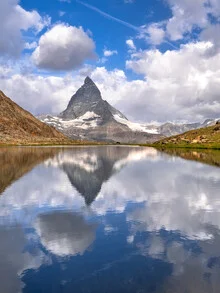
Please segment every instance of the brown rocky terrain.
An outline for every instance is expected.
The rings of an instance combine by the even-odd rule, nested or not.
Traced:
[[[68,139],[61,133],[54,128],[41,122],[30,113],[19,106],[15,103],[9,98],[1,91],[0,92],[0,145],[9,144],[20,144],[24,145],[33,144],[64,144],[72,142]]]

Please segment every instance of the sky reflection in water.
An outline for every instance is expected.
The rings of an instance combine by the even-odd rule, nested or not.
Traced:
[[[187,292],[192,293],[219,292],[220,284],[219,278],[220,270],[220,175],[219,168],[161,153],[152,148],[118,147],[77,147],[64,149],[52,148],[25,148],[0,150],[1,170],[0,174],[1,190],[0,205],[0,292],[8,293],[21,292],[92,292],[96,293],[111,292]]]

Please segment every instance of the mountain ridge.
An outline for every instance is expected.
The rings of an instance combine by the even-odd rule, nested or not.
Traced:
[[[157,142],[153,144],[156,147],[165,148],[207,148],[220,149],[220,123],[218,120],[215,125],[203,128],[191,130],[179,135],[169,137]]]
[[[14,102],[1,91],[0,92],[0,110],[1,114],[0,119],[0,144],[31,144],[64,143],[71,140],[66,138],[63,134],[59,132],[54,128],[47,125],[43,123],[37,119],[32,114],[25,110]]]

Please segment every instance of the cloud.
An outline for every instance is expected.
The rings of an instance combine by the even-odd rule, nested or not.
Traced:
[[[150,44],[157,45],[159,45],[164,42],[165,34],[165,32],[161,25],[159,24],[154,23],[144,29],[144,26],[143,28],[145,31],[147,36],[146,37],[146,38]]]
[[[206,18],[208,11],[217,17],[220,10],[218,1],[211,0],[209,6],[201,5],[201,1],[170,1],[169,2],[173,15],[168,22],[150,24],[141,28],[135,27],[139,37],[143,37],[151,44],[158,45],[162,42],[167,42],[168,35],[172,39],[177,39],[177,34],[181,38],[196,26],[200,26],[202,31],[197,42],[190,42],[172,51],[162,52],[152,49],[138,51],[132,39],[125,40],[131,55],[126,62],[126,68],[136,73],[143,76],[145,80],[139,79],[130,81],[124,71],[117,68],[109,71],[104,67],[85,66],[79,71],[75,72],[74,76],[68,75],[59,77],[55,76],[42,76],[38,74],[29,74],[35,72],[34,68],[30,69],[26,62],[22,65],[22,60],[13,67],[4,65],[0,69],[0,88],[15,101],[35,114],[44,113],[59,113],[65,108],[71,96],[83,84],[83,76],[86,72],[90,74],[102,91],[103,98],[123,112],[131,119],[136,121],[149,122],[153,120],[164,121],[182,120],[197,121],[210,117],[218,117],[220,109],[219,94],[219,78],[220,40],[218,36],[219,24],[210,24]],[[77,69],[88,59],[94,58],[95,45],[93,40],[82,28],[78,28],[64,24],[57,24],[41,36],[37,47],[33,53],[33,63],[40,68],[52,70],[70,70]],[[37,32],[49,23],[48,18],[44,19],[35,11],[29,12],[21,8],[16,1],[10,2],[4,1],[0,3],[9,19],[13,16],[13,28],[16,38],[11,37],[13,47],[15,51],[7,49],[8,54],[18,54],[23,46],[28,50],[33,50],[36,45],[35,41],[22,44],[21,28],[25,30],[32,28]],[[174,26],[177,30],[172,32],[168,28],[169,23],[174,21],[173,17],[182,11],[183,16],[175,19],[179,22]],[[107,58],[118,50],[105,50],[100,63],[105,63]],[[0,35],[0,52],[1,50],[1,40],[5,39],[5,34]],[[5,44],[9,46],[8,37]]]
[[[126,43],[129,48],[129,49],[134,50],[136,50],[136,47],[133,40],[132,39],[128,39],[127,41],[126,39]]]
[[[218,69],[220,64],[220,54],[210,56],[210,51],[213,47],[212,42],[198,42],[181,46],[180,50],[172,51],[167,51],[163,54],[158,50],[141,51],[132,55],[132,59],[127,61],[127,67],[139,74],[143,74],[147,80],[138,90],[135,101],[126,106],[137,110],[140,115],[144,115],[140,107],[145,110],[153,120],[153,113],[157,113],[156,117],[163,117],[163,120],[183,119],[190,120],[201,120],[207,117],[215,117],[219,115],[220,106],[219,95],[220,88],[219,85],[220,74]],[[167,102],[170,106],[165,106]]]
[[[109,57],[115,55],[119,54],[118,53],[118,51],[116,50],[109,50],[105,49],[104,51],[104,55],[105,57]]]
[[[32,11],[27,11],[20,6],[18,0],[0,0],[0,17],[1,21],[0,32],[0,55],[5,55],[9,56],[18,57],[22,50],[24,46],[24,42],[22,38],[22,31],[27,31],[31,29],[35,31],[35,32],[39,32],[46,26],[50,23],[50,18],[47,16],[44,18],[41,17],[38,12],[34,10]]]
[[[209,0],[208,3],[209,4],[208,7],[209,11],[213,14],[213,16],[217,17],[218,21],[219,20],[220,12],[220,2],[217,0]]]
[[[31,50],[36,48],[37,46],[37,42],[33,41],[35,42],[27,43],[29,42],[25,43],[25,44],[24,48],[28,50]]]
[[[59,11],[59,16],[62,17],[67,13],[64,11]]]
[[[35,114],[46,113],[59,113],[64,110],[74,92],[83,84],[84,75],[88,72],[101,91],[104,99],[124,113],[131,120],[143,122],[159,121],[161,122],[181,120],[186,121],[201,121],[207,118],[218,118],[220,111],[220,103],[219,99],[220,85],[220,53],[212,54],[214,44],[208,41],[185,44],[178,50],[162,52],[154,49],[150,50],[134,51],[126,63],[127,68],[144,77],[144,80],[128,80],[126,73],[122,70],[116,69],[108,71],[105,67],[92,68],[87,66],[84,71],[75,72],[74,76],[68,75],[62,77],[50,76],[42,76],[35,74],[27,74],[25,75],[14,73],[12,68],[2,67],[0,71],[3,78],[0,81],[0,87],[6,94],[23,107]]]
[[[174,48],[174,49],[178,49],[175,42],[184,40],[188,40],[191,38],[195,39],[195,38],[199,37],[203,30],[213,31],[217,29],[216,23],[218,23],[220,16],[220,5],[218,0],[197,0],[193,1],[183,0],[167,0],[167,3],[171,11],[172,16],[168,20],[164,20],[160,22],[149,24],[142,26],[138,35],[137,34],[137,38],[141,38],[146,39],[147,42],[153,45],[159,45],[164,42],[168,44]],[[217,37],[212,35],[209,40],[212,41],[213,37]],[[206,32],[206,37],[208,34]]]
[[[135,0],[124,0],[125,3],[129,3],[130,4],[135,2]]]
[[[82,27],[79,28],[63,24],[58,24],[41,36],[38,47],[36,49],[33,53],[33,61],[37,67],[52,70],[72,70],[77,68],[83,64],[87,59],[95,59],[95,54],[94,52],[95,48],[95,44],[94,42],[83,29]]]
[[[183,0],[166,0],[172,12],[172,16],[168,20],[163,22],[166,27],[166,37],[172,41],[176,41],[181,40],[192,33],[196,28],[197,32],[195,33],[199,34],[205,29],[212,30],[212,27],[216,25],[210,20],[210,16],[219,20],[220,16],[220,4],[218,0],[197,0],[193,1]],[[154,24],[155,26],[160,25],[158,23]]]
[[[191,32],[195,26],[202,28],[206,27],[208,23],[208,9],[206,5],[207,1],[205,0],[197,0],[193,1],[183,0],[168,0],[168,5],[169,3],[172,13],[172,17],[168,20],[167,27],[167,33],[170,39],[174,41],[182,39],[185,33],[191,33]]]
[[[84,80],[84,76],[80,74],[76,76],[65,75],[64,77],[50,76],[43,76],[35,74],[20,74],[11,72],[7,67],[0,67],[0,76],[3,76],[0,80],[0,88],[12,99],[21,106],[31,112],[35,114],[48,113],[59,113],[65,109],[71,97],[82,84]]]
[[[210,49],[210,54],[215,54],[219,52],[220,48],[220,37],[219,32],[220,28],[220,24],[214,24],[210,26],[209,26],[201,32],[200,36],[200,40],[207,41],[209,41],[213,43],[213,47],[211,51]]]
[[[99,59],[98,63],[103,64],[105,64],[108,60],[108,58],[114,55],[117,55],[118,53],[118,51],[116,50],[112,50],[104,49],[103,52],[103,57]]]

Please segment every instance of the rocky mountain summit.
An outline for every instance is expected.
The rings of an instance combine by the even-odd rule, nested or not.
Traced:
[[[117,115],[123,119],[127,119],[122,113],[111,106],[108,102],[103,100],[101,94],[99,90],[93,81],[88,77],[85,78],[84,84],[73,96],[70,101],[65,111],[64,111],[58,116],[65,120],[71,120],[76,119],[84,115],[89,112],[89,113],[93,113],[97,116],[99,116],[99,121],[103,124],[113,119],[113,115]]]
[[[110,105],[107,101],[103,100],[100,91],[94,82],[87,76],[83,85],[72,97],[66,109],[58,116],[47,115],[38,117],[41,121],[53,126],[66,135],[72,138],[77,138],[89,140],[126,143],[140,143],[153,142],[158,140],[162,137],[156,129],[152,129],[151,127],[130,122],[122,113]]]

